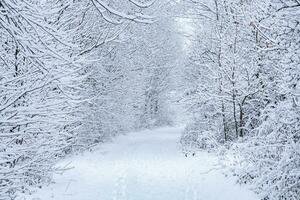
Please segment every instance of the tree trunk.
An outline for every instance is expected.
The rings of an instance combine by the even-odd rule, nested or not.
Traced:
[[[239,121],[240,120],[239,128],[240,130],[240,134],[239,132],[240,137],[243,137],[244,136],[243,129],[244,124],[243,117],[244,113],[243,112],[243,108],[241,104],[239,105],[240,109],[240,114],[239,119],[240,117]]]
[[[223,100],[222,102],[222,115],[223,125],[224,137],[225,141],[228,141],[227,126],[226,122],[225,107]]]

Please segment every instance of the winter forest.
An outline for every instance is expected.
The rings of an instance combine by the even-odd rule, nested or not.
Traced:
[[[0,200],[233,200],[300,200],[300,0],[0,0]]]

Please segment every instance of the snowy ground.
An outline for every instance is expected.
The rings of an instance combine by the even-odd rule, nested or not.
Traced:
[[[70,162],[74,168],[66,172],[62,175],[55,175],[55,181],[56,183],[40,190],[33,195],[26,198],[22,197],[21,199],[34,200],[141,200],[250,200],[259,200],[256,196],[246,188],[236,185],[234,179],[223,176],[218,166],[216,157],[211,154],[205,153],[198,154],[196,157],[185,157],[180,151],[177,143],[182,129],[178,128],[164,128],[155,130],[133,133],[119,137],[111,144],[102,145],[99,149],[93,152],[88,152],[83,155],[72,157],[59,164],[64,165]]]

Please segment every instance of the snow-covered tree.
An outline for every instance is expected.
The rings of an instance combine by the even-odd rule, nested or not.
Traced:
[[[235,0],[217,1],[197,1],[189,1],[188,17],[193,18],[196,29],[193,39],[194,44],[189,62],[185,68],[187,82],[185,96],[189,110],[194,113],[195,119],[187,128],[182,138],[182,144],[196,148],[216,147],[216,141],[228,141],[243,137],[236,149],[236,153],[240,155],[245,164],[239,173],[243,181],[252,181],[256,186],[257,190],[267,199],[296,199],[299,194],[299,174],[297,170],[299,166],[299,70],[299,12],[300,5],[298,1],[241,1]]]
[[[46,4],[38,1],[1,1],[0,7],[1,11],[1,49],[1,79],[0,107],[1,125],[1,165],[1,198],[13,198],[16,191],[26,191],[29,185],[38,185],[50,178],[49,173],[56,158],[63,154],[72,142],[69,138],[70,134],[67,127],[73,123],[72,115],[74,103],[68,100],[73,94],[73,82],[77,79],[76,68],[68,57],[71,48],[77,48],[69,40],[48,21],[51,17],[51,11],[46,9]]]
[[[113,113],[118,114],[119,108],[110,102],[109,97],[118,98],[115,91],[122,83],[114,80],[118,77],[117,67],[104,64],[107,56],[100,52],[110,53],[113,47],[112,42],[117,40],[120,34],[130,24],[153,23],[152,17],[142,14],[142,10],[152,5],[155,1],[138,1],[128,0],[111,2],[98,0],[72,1],[2,0],[0,4],[0,35],[1,39],[0,50],[0,158],[0,193],[1,199],[14,199],[17,193],[29,191],[31,186],[40,186],[51,179],[54,163],[58,159],[66,154],[78,149],[83,149],[98,141],[101,134],[110,135],[115,129],[119,130],[111,120]],[[92,124],[97,130],[90,129],[92,133],[98,131],[97,135],[86,135],[88,138],[82,139],[86,131],[82,131],[92,120],[88,107],[94,105],[104,111],[95,118]],[[97,86],[100,91],[95,91],[95,80],[99,81]]]

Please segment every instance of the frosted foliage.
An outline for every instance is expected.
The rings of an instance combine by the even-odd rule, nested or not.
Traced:
[[[135,80],[128,80],[136,66],[127,64],[120,57],[127,55],[126,49],[121,44],[128,37],[138,37],[130,32],[129,28],[154,24],[154,18],[145,11],[154,5],[154,1],[135,1],[131,0],[115,1],[92,0],[74,1],[3,0],[0,4],[0,138],[0,199],[14,199],[19,193],[30,193],[36,187],[41,187],[52,180],[52,173],[62,170],[54,167],[55,162],[66,155],[87,149],[98,143],[106,141],[116,134],[134,129],[134,126],[128,123],[138,119],[135,115],[130,115],[134,105],[130,95],[128,85],[132,85]]]
[[[300,4],[298,0],[282,1],[238,1],[232,0],[220,1],[216,0],[208,1],[197,1],[188,1],[184,4],[188,9],[188,16],[194,19],[194,26],[198,28],[193,36],[193,50],[188,63],[185,67],[186,87],[184,95],[187,107],[194,117],[194,123],[190,123],[183,134],[183,138],[192,138],[188,141],[195,141],[193,136],[198,134],[197,138],[207,137],[207,133],[218,141],[221,152],[227,158],[234,156],[240,158],[232,163],[234,174],[238,176],[241,183],[251,183],[254,189],[263,199],[278,200],[295,200],[300,198],[300,178],[299,165],[300,135],[299,131],[300,119],[300,88],[299,84],[300,78],[299,58],[300,50],[300,31],[299,27],[300,11]],[[200,141],[194,147],[203,148]],[[199,17],[193,18],[197,12]]]
[[[123,146],[130,149],[125,156],[129,156],[131,151],[148,150],[150,157],[159,154],[158,159],[151,161],[157,172],[172,171],[171,163],[181,161],[172,177],[184,171],[190,174],[179,178],[183,180],[179,185],[163,185],[162,188],[180,191],[179,197],[171,191],[174,197],[183,199],[215,198],[212,186],[207,193],[200,190],[203,176],[197,167],[198,161],[205,157],[200,151],[208,151],[219,156],[218,166],[223,165],[242,184],[250,184],[252,189],[262,200],[299,200],[300,192],[300,16],[300,4],[298,0],[139,0],[0,0],[0,200],[14,200],[22,196],[27,196],[53,183],[53,177],[68,170],[68,164],[62,166],[57,163],[70,159],[72,155],[100,148],[117,136],[139,130],[143,137],[136,140],[137,134]],[[123,148],[116,143],[114,154],[108,154],[103,163],[110,164],[109,159],[122,159]],[[140,130],[174,125],[186,125],[183,130],[165,128],[145,131]],[[207,180],[217,185],[216,179],[210,176],[209,172],[215,170],[208,166]],[[115,189],[111,181],[101,181],[103,188]],[[183,153],[172,157],[172,153],[178,150],[176,145],[181,146]],[[132,152],[144,162],[144,153]],[[161,194],[160,188],[149,195]],[[181,138],[173,137],[181,131]],[[230,196],[231,190],[226,189],[225,193]],[[104,173],[110,170],[103,166]],[[114,198],[125,198],[125,194]],[[138,183],[136,178],[131,184]],[[160,154],[160,150],[168,152]]]

